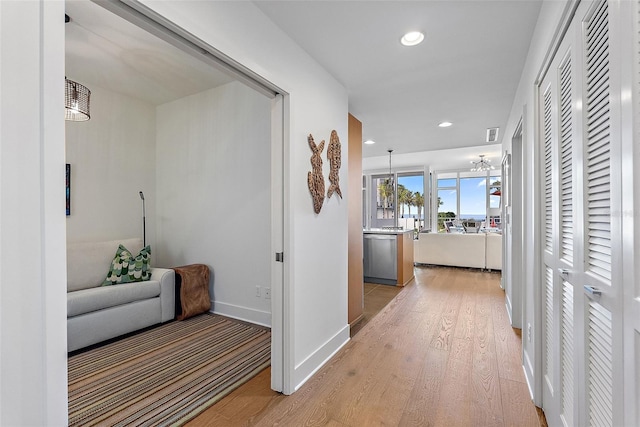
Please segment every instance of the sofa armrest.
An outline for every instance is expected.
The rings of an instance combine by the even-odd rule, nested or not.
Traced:
[[[165,322],[174,319],[175,315],[175,273],[173,269],[157,268],[152,268],[151,271],[153,280],[158,280],[160,284],[161,314],[161,322]]]
[[[487,233],[486,238],[486,268],[490,270],[502,270],[502,235],[497,233]]]

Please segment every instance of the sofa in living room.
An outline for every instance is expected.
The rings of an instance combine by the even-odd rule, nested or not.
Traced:
[[[498,233],[420,233],[418,240],[414,240],[414,263],[475,268],[493,270],[502,270],[502,235]]]
[[[160,268],[149,268],[150,279],[123,284],[115,282],[104,285],[120,244],[129,250],[134,257],[142,250],[142,238],[82,243],[68,243],[67,248],[67,347],[69,352],[147,327],[174,319],[175,309],[175,270]],[[140,279],[136,271],[136,280]]]

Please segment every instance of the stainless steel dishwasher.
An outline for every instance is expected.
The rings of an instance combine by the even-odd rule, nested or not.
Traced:
[[[363,246],[364,256],[364,281],[366,282],[392,285],[396,285],[397,281],[397,236],[394,234],[364,234],[364,242]]]

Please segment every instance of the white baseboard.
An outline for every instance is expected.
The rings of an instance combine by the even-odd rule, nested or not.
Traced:
[[[346,326],[337,333],[313,353],[295,367],[294,378],[294,382],[295,386],[294,391],[296,391],[318,370],[346,344],[350,339],[350,329],[349,325],[344,325]]]
[[[509,318],[509,322],[512,326],[513,328],[512,309],[512,304],[508,294],[505,294],[505,305],[507,313]]]
[[[529,355],[525,352],[523,352],[523,363],[522,367],[524,372],[525,378],[529,391],[531,399],[535,402],[535,397],[533,381],[534,381],[533,374],[534,376],[534,372]]]
[[[212,310],[210,311],[213,313],[232,318],[268,327],[271,327],[271,313],[250,308],[226,303],[218,301],[211,301]]]

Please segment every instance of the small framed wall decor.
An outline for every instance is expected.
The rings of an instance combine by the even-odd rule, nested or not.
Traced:
[[[66,215],[70,217],[70,183],[71,167],[67,162],[65,171],[66,187]]]

